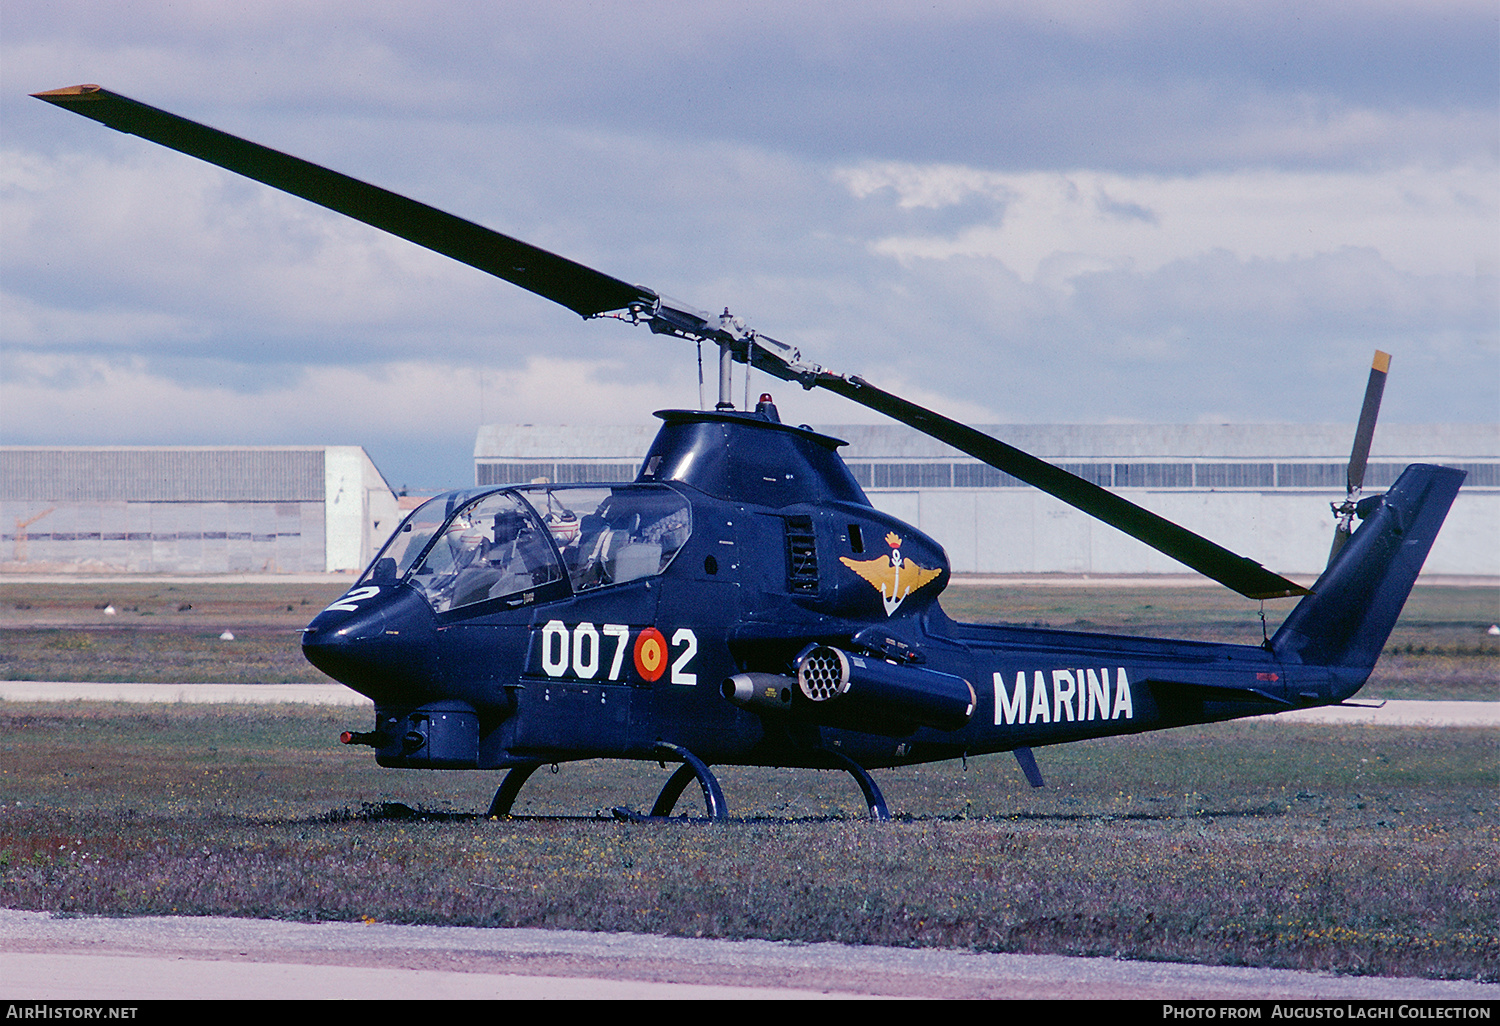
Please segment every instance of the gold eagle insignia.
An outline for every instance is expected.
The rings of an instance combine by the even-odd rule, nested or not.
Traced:
[[[885,539],[891,550],[890,555],[866,561],[858,561],[845,557],[839,557],[841,562],[881,593],[886,615],[891,616],[911,592],[920,589],[941,575],[941,569],[926,569],[902,556],[900,549],[901,539],[892,532]]]

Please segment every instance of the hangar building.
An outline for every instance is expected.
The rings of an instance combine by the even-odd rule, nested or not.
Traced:
[[[983,426],[979,429],[1122,495],[1280,573],[1314,576],[1325,566],[1335,524],[1328,503],[1344,498],[1344,475],[1355,428],[1351,425],[1013,425]],[[848,441],[840,452],[874,505],[914,525],[943,544],[957,573],[1141,574],[1190,572],[1180,564],[1057,500],[902,424],[818,427],[822,432]],[[1461,467],[1469,475],[1426,565],[1426,574],[1500,575],[1500,425],[1379,425],[1374,438],[1363,494],[1381,491],[1409,463],[1424,462]],[[632,480],[659,424],[654,422],[624,426],[481,426],[475,443],[477,485],[547,479],[554,482]]]
[[[361,570],[398,522],[397,497],[362,448],[355,446],[315,447],[126,447],[86,448],[0,447],[0,572],[113,571],[162,573],[323,572]]]

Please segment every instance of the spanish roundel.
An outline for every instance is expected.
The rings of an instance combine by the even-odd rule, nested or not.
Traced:
[[[637,672],[644,681],[654,682],[661,678],[666,668],[668,650],[665,637],[654,627],[646,627],[638,636],[633,649],[634,664]]]

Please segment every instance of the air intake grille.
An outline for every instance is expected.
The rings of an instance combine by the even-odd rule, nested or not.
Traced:
[[[791,593],[816,593],[818,589],[818,566],[815,535],[811,516],[790,516],[785,518],[785,531],[788,562],[787,587]]]

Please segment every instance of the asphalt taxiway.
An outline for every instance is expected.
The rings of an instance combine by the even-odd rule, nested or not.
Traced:
[[[1306,972],[1041,955],[991,954],[927,949],[719,940],[545,930],[414,926],[372,923],[308,923],[212,918],[98,918],[0,909],[0,995],[9,1000],[302,999],[575,998],[619,999],[972,998],[1160,1000],[1412,1000],[1490,1003],[1500,998],[1500,985],[1452,981],[1337,976]]]

